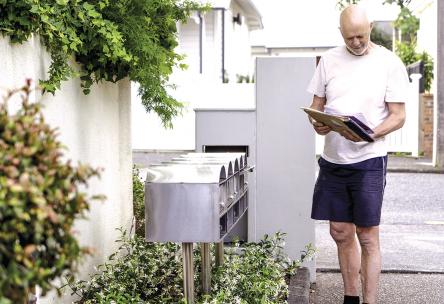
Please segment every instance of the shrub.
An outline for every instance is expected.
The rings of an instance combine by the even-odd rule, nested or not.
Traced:
[[[31,288],[38,284],[44,293],[54,288],[53,280],[74,269],[77,261],[89,249],[80,247],[72,229],[75,220],[84,216],[89,206],[88,200],[102,199],[98,196],[89,197],[81,191],[87,184],[90,177],[99,176],[99,171],[86,165],[72,166],[70,160],[64,160],[63,146],[57,139],[57,131],[46,124],[41,111],[42,105],[38,103],[30,103],[29,98],[31,91],[29,84],[19,90],[9,93],[4,102],[0,104],[0,303],[24,303]],[[9,113],[8,100],[13,96],[22,98],[21,108],[15,113]]]
[[[90,304],[105,303],[103,299],[112,300],[119,304],[118,299],[124,299],[129,303],[149,303],[153,304],[184,303],[182,272],[182,261],[180,245],[172,243],[149,243],[139,236],[130,237],[123,231],[119,250],[110,257],[108,262],[98,267],[98,273],[92,275],[88,281],[78,281],[70,280],[68,284],[72,290],[79,298],[76,303],[86,303]],[[195,265],[195,285],[198,292],[197,303],[286,303],[288,277],[293,274],[299,265],[300,261],[290,261],[282,252],[283,238],[284,234],[278,233],[272,237],[265,236],[260,242],[241,245],[237,244],[231,249],[227,250],[223,267],[212,268],[212,294],[205,296],[200,293],[200,249],[195,245],[194,255]],[[300,260],[312,255],[313,249],[308,246],[308,250]]]
[[[418,53],[416,51],[416,42],[415,41],[411,42],[396,42],[396,52],[405,65],[409,65],[418,61],[423,61],[424,65],[424,75],[422,75],[424,82],[424,88],[426,92],[430,91],[432,82],[433,82],[434,76],[433,70],[434,68],[433,58],[426,52]]]
[[[144,237],[145,235],[145,216],[144,193],[144,185],[142,181],[139,176],[139,170],[134,167],[133,170],[133,206],[135,221],[135,232],[137,236]]]

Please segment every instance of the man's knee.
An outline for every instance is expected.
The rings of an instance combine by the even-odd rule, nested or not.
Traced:
[[[355,240],[355,236],[356,230],[354,224],[350,223],[345,223],[331,222],[330,225],[330,234],[334,240],[337,244],[344,244],[352,242],[356,241]]]
[[[363,251],[370,253],[370,252],[379,251],[379,229],[378,225],[373,227],[358,227],[357,226],[356,231],[360,245]]]

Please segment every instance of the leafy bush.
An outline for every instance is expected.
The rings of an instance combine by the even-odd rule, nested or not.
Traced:
[[[371,32],[370,40],[375,43],[379,45],[383,46],[389,50],[393,49],[392,48],[392,37],[384,32],[380,29],[375,26],[374,26]]]
[[[0,34],[10,37],[12,43],[23,43],[34,33],[39,35],[42,42],[51,55],[52,61],[49,71],[49,78],[40,82],[44,90],[53,93],[60,88],[61,82],[76,76],[80,76],[82,89],[87,94],[93,84],[104,80],[114,82],[126,77],[140,84],[139,94],[147,111],[155,110],[166,126],[171,126],[171,118],[178,113],[182,105],[167,93],[168,79],[174,66],[185,67],[178,62],[183,58],[174,51],[177,45],[177,33],[176,22],[185,21],[193,10],[199,10],[205,8],[189,0],[178,1],[174,0],[72,0],[2,0],[0,4]],[[72,58],[81,65],[77,72],[68,62]]]
[[[310,245],[299,261],[292,261],[283,253],[284,237],[285,233],[277,233],[272,237],[265,235],[263,239],[257,243],[247,243],[241,246],[237,244],[233,249],[229,250],[225,256],[226,260],[224,266],[219,268],[215,268],[212,279],[212,295],[202,297],[204,303],[287,303],[289,277],[293,275],[303,260],[310,257],[314,252]]]
[[[74,220],[82,217],[89,206],[88,200],[100,199],[100,196],[88,197],[80,190],[87,186],[89,177],[99,176],[99,171],[83,164],[73,168],[70,161],[65,161],[63,155],[63,146],[56,138],[58,133],[44,122],[40,103],[29,103],[29,97],[31,92],[29,84],[21,89],[10,93],[0,106],[0,303],[24,303],[31,288],[36,285],[40,286],[44,294],[54,288],[53,280],[72,270],[82,254],[87,252],[88,248],[81,248],[72,231]],[[12,96],[22,98],[21,108],[15,113],[9,113],[8,102]]]
[[[144,237],[145,235],[145,216],[144,193],[144,185],[142,181],[139,176],[139,170],[134,167],[133,170],[133,211],[135,219],[135,232],[137,236]]]
[[[69,285],[72,290],[79,298],[76,303],[88,304],[107,303],[112,300],[118,303],[185,303],[183,291],[181,251],[179,244],[169,243],[149,243],[137,235],[132,238],[123,233],[119,250],[110,257],[108,262],[98,267],[98,273],[92,275],[88,281],[69,281]],[[226,250],[224,267],[213,268],[212,279],[212,294],[205,296],[199,294],[196,303],[285,303],[288,291],[286,279],[298,269],[299,261],[289,261],[282,252],[284,234],[278,233],[273,237],[266,236],[263,240],[257,243],[249,243],[241,246],[237,244],[231,249]],[[195,286],[199,292],[200,278],[200,251],[196,246],[194,251],[195,267]],[[301,259],[312,254],[313,250],[309,246],[307,251]]]
[[[182,265],[179,245],[171,243],[147,243],[143,237],[136,236],[131,237],[122,232],[122,237],[119,241],[120,246],[117,252],[110,256],[108,262],[98,267],[98,273],[91,276],[89,281],[74,282],[71,278],[69,284],[74,294],[78,295],[79,299],[76,303],[108,303],[104,299],[117,301],[118,298],[131,299],[131,303],[179,303],[183,297],[182,278]]]
[[[424,79],[424,87],[425,91],[430,91],[432,82],[434,78],[434,74],[433,72],[434,66],[433,59],[428,53],[424,51],[421,53],[416,53],[416,42],[415,41],[411,42],[396,42],[396,52],[405,65],[409,65],[418,61],[423,61],[424,65],[424,75],[422,75]]]

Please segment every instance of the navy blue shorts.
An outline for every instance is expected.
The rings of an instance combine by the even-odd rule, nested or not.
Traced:
[[[386,180],[387,156],[383,156],[370,159],[360,162],[352,164],[335,164],[327,161],[321,157],[318,162],[320,168],[318,177],[315,185],[313,197],[312,213],[311,218],[318,220],[326,220],[338,222],[348,222],[353,223],[357,226],[364,227],[378,226],[380,222],[383,197]]]

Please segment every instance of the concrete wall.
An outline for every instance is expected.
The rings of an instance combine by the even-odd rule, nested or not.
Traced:
[[[68,149],[65,155],[75,163],[79,161],[104,169],[100,180],[92,180],[87,191],[92,194],[104,194],[108,197],[104,203],[96,203],[92,205],[87,220],[78,221],[75,226],[81,245],[94,248],[95,255],[85,260],[81,265],[81,278],[86,278],[87,274],[93,271],[94,266],[105,261],[107,256],[116,250],[115,241],[120,234],[114,229],[120,227],[129,228],[132,220],[132,168],[130,116],[131,102],[130,82],[124,79],[117,84],[106,83],[94,86],[87,97],[81,91],[79,80],[75,79],[63,83],[61,90],[56,92],[55,96],[48,94],[44,95],[42,99],[45,105],[45,116],[49,124],[59,128],[59,139]],[[50,63],[50,58],[46,52],[40,45],[38,37],[33,37],[26,43],[22,45],[11,45],[8,39],[4,38],[0,39],[0,65],[2,69],[0,76],[0,89],[17,87],[23,85],[25,78],[31,78],[36,81],[44,77]],[[62,300],[54,298],[50,295],[39,303],[72,303],[67,296]],[[36,93],[37,98],[41,97],[40,93]]]
[[[310,219],[312,199],[315,180],[315,134],[307,121],[306,114],[299,108],[310,104],[312,96],[305,91],[315,69],[315,58],[257,58],[257,81],[256,85],[257,103],[257,137],[256,174],[257,178],[256,187],[256,233],[259,237],[264,234],[272,234],[279,230],[288,233],[285,249],[292,259],[299,259],[306,244],[315,244],[315,234],[314,221]],[[311,261],[306,265],[310,268],[312,282],[315,278],[315,262]]]

